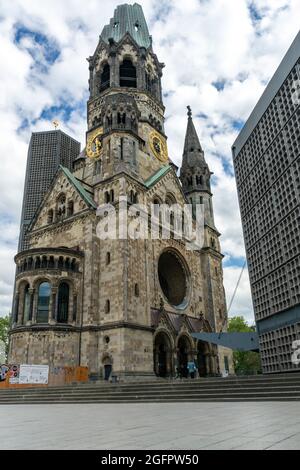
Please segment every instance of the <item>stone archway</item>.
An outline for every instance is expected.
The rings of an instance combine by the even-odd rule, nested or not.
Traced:
[[[177,364],[179,375],[182,377],[188,377],[188,370],[187,366],[192,354],[192,347],[191,342],[187,336],[183,335],[179,337],[177,344]]]
[[[163,331],[161,331],[156,334],[154,341],[154,371],[157,376],[162,377],[166,377],[172,375],[172,353],[171,342],[169,336]]]

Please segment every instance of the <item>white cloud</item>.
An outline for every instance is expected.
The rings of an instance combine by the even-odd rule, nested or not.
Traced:
[[[271,77],[298,30],[300,0],[187,0],[141,0],[153,40],[154,49],[160,61],[165,62],[163,89],[166,94],[164,101],[166,108],[166,126],[170,156],[180,165],[186,125],[186,105],[192,105],[195,124],[210,167],[215,174],[213,189],[216,224],[222,233],[221,244],[227,260],[245,256],[235,184],[232,171],[230,148],[237,134],[233,123],[247,118],[263,90],[266,82]],[[15,251],[29,138],[32,130],[46,130],[51,128],[51,121],[41,117],[42,111],[53,106],[59,107],[66,102],[76,107],[67,120],[62,110],[57,113],[62,129],[83,142],[86,124],[85,110],[78,112],[80,102],[88,95],[88,65],[85,59],[94,52],[103,25],[108,22],[119,0],[74,0],[14,0],[2,0],[0,23],[0,84],[2,92],[0,96],[0,114],[2,137],[0,141],[1,164],[0,181],[1,195],[0,202],[1,226],[0,246],[1,266],[0,270],[1,314],[9,309],[14,274],[13,255]],[[233,308],[245,313],[249,319],[252,309],[247,278],[245,274]],[[37,44],[32,34],[25,34],[18,45],[14,38],[18,26],[42,35],[48,42]],[[236,281],[239,268],[225,267],[224,274],[228,294]],[[50,46],[60,52],[54,63],[47,62],[47,50]],[[28,119],[29,127],[19,127]]]

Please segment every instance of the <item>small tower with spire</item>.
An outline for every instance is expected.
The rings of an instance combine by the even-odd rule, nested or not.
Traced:
[[[180,172],[180,178],[184,192],[189,203],[193,205],[193,214],[195,214],[196,206],[198,204],[204,204],[204,211],[205,223],[214,229],[215,229],[212,203],[212,196],[210,182],[210,178],[213,173],[210,170],[206,162],[204,155],[193,121],[191,107],[187,105],[188,113],[187,111],[188,120],[184,146],[182,165]]]
[[[204,156],[204,152],[202,148],[193,122],[191,107],[187,105],[188,113],[188,120],[184,146],[182,165],[180,172],[180,179],[182,184],[183,190],[188,202],[193,205],[193,214],[196,214],[196,205],[201,203],[204,207],[204,243],[201,255],[201,262],[203,275],[204,289],[204,295],[207,308],[206,315],[216,331],[220,331],[226,319],[226,304],[223,285],[222,255],[219,240],[220,234],[215,227],[210,180],[212,173],[209,168]]]

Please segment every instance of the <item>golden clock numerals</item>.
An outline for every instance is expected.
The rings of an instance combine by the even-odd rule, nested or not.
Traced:
[[[150,144],[152,151],[157,159],[158,159],[163,162],[167,161],[168,159],[168,155],[166,142],[164,140],[158,133],[154,131],[150,135]]]
[[[94,131],[89,134],[88,134],[87,138],[86,153],[89,158],[96,159],[101,157],[102,147],[101,137],[103,133],[103,128],[99,128]]]

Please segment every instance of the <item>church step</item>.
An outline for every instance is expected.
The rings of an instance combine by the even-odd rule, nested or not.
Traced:
[[[277,376],[259,376],[215,378],[172,380],[164,380],[160,379],[151,382],[107,383],[91,383],[44,388],[4,389],[0,390],[0,404],[31,403],[115,403],[140,402],[210,401],[282,400],[300,400],[300,374],[288,374]]]
[[[0,403],[15,402],[19,403],[22,402],[32,401],[36,402],[51,401],[60,403],[62,401],[93,401],[97,402],[106,399],[113,401],[121,399],[126,400],[139,400],[143,398],[147,398],[155,400],[160,400],[194,398],[203,398],[208,397],[212,398],[223,397],[243,397],[250,396],[262,397],[267,396],[271,397],[281,396],[300,397],[300,386],[296,389],[291,388],[265,389],[245,389],[237,390],[233,389],[224,391],[222,390],[191,391],[187,393],[184,391],[169,391],[154,393],[152,391],[144,392],[128,392],[124,393],[118,392],[110,394],[97,394],[93,395],[84,393],[76,395],[70,394],[57,394],[53,395],[45,394],[41,394],[34,396],[30,395],[8,396],[1,396]]]
[[[55,387],[43,388],[5,389],[0,390],[0,397],[7,393],[12,395],[25,394],[34,395],[40,393],[49,393],[53,394],[58,393],[80,393],[84,390],[84,393],[97,393],[101,391],[105,393],[118,390],[122,391],[133,390],[139,391],[146,390],[169,390],[182,389],[186,390],[201,389],[216,388],[221,389],[250,387],[252,388],[261,387],[300,386],[300,380],[291,379],[272,382],[268,380],[264,380],[252,382],[252,381],[207,382],[208,383],[190,381],[179,383],[181,382],[165,383],[158,386],[155,384],[141,385],[137,384],[133,385],[121,384],[114,384],[86,386],[68,386],[56,388]]]
[[[227,393],[238,391],[256,391],[256,392],[268,390],[287,390],[296,391],[300,390],[300,382],[294,383],[278,385],[262,384],[256,385],[238,386],[202,387],[161,387],[154,390],[150,388],[128,389],[122,389],[118,387],[112,388],[106,390],[101,388],[93,390],[66,390],[56,391],[49,389],[36,389],[33,394],[21,389],[14,393],[11,391],[1,391],[0,395],[0,399],[7,397],[29,396],[33,397],[44,396],[90,396],[117,395],[149,393],[150,394],[175,394],[180,392],[183,393],[208,393],[212,392]]]
[[[114,387],[122,387],[126,388],[135,387],[150,387],[152,388],[164,386],[175,386],[179,385],[182,386],[194,384],[196,386],[204,386],[212,384],[240,384],[242,385],[248,383],[252,384],[259,383],[273,383],[300,382],[300,375],[290,374],[287,376],[258,376],[255,378],[219,378],[209,379],[205,378],[197,379],[178,379],[150,382],[120,382],[116,384],[108,383],[104,382],[104,381],[91,384],[91,383],[74,384],[58,386],[51,386],[47,389],[56,390],[75,389],[84,388],[85,390],[103,387],[103,388]],[[37,390],[37,387],[27,388],[22,390],[32,391]],[[15,391],[19,389],[9,389]]]

